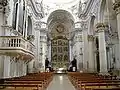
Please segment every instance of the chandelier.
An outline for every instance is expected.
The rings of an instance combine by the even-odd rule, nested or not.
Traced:
[[[5,6],[8,4],[7,0],[0,0],[0,5]]]

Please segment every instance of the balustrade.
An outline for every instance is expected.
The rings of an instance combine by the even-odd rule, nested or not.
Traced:
[[[34,49],[35,49],[35,46],[30,42],[24,39],[23,37],[20,36],[0,36],[1,45],[0,45],[0,53],[4,52],[5,53],[6,52],[7,54],[8,50],[9,50],[9,53],[13,53],[14,52],[14,53],[17,53],[17,52],[20,53],[22,51],[22,53],[25,53],[25,54],[28,53],[34,55]],[[13,50],[22,50],[19,52],[18,51],[16,52],[16,51]],[[11,51],[10,50],[11,50]]]

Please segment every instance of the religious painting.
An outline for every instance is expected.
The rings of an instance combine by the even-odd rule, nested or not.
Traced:
[[[63,52],[62,49],[63,51],[62,47],[58,47],[58,53],[62,53]]]
[[[53,40],[52,43],[52,45],[57,45],[57,41],[55,40]]]
[[[68,55],[64,55],[64,61],[67,61],[68,59]]]
[[[63,56],[61,53],[59,56],[58,54],[58,61],[62,61],[63,59],[62,60]]]
[[[57,61],[57,54],[53,55],[52,59],[53,61]]]
[[[57,51],[57,47],[52,47],[52,53],[56,53]]]
[[[67,52],[68,51],[68,47],[64,47],[64,52]]]

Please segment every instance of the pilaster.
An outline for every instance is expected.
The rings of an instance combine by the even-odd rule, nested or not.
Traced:
[[[118,33],[119,45],[119,54],[120,52],[120,0],[115,0],[115,3],[113,4],[113,8],[116,12],[117,16],[117,27],[118,31],[117,29]],[[120,66],[119,63],[120,65],[120,54],[119,56],[119,60],[116,61],[116,66],[118,66],[117,68],[119,71]]]
[[[94,52],[94,46],[93,48],[94,44],[93,46],[94,36],[92,35],[88,35],[88,43],[89,47],[88,45],[89,49],[89,58],[88,63],[89,67],[88,65],[89,69],[89,72],[94,72],[95,70],[95,65]]]
[[[83,30],[83,38],[82,36],[83,40],[83,71],[87,72],[86,71],[88,70],[88,65],[89,67],[88,63],[89,57],[88,59],[89,54],[88,41],[88,35],[87,30]]]

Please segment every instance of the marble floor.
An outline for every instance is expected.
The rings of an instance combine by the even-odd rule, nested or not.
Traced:
[[[68,75],[62,74],[56,74],[53,79],[53,80],[49,85],[47,89],[48,90],[75,90],[74,86],[72,85],[67,76]]]

